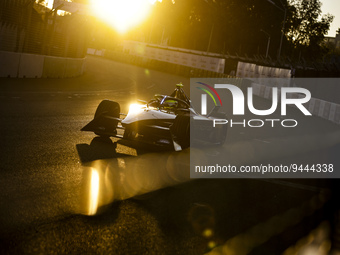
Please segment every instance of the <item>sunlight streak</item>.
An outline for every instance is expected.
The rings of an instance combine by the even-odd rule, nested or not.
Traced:
[[[96,214],[98,206],[99,188],[99,175],[97,171],[98,170],[92,169],[91,176],[90,197],[89,206],[89,210],[88,214],[91,215],[92,215]]]

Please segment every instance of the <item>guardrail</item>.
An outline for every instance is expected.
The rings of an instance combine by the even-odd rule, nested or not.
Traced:
[[[0,51],[0,77],[17,78],[60,78],[75,77],[83,74],[85,67],[85,58],[70,58],[56,57],[43,55],[39,55],[23,53]]]
[[[234,78],[239,79],[234,76],[231,76],[227,74],[206,70],[167,62],[140,56],[132,55],[125,53],[117,51],[90,49],[87,50],[87,54],[97,56],[103,57],[117,61],[130,64],[144,67],[160,71],[167,72],[177,75],[183,76],[188,78],[193,77],[201,77],[208,78],[206,77],[215,78]],[[243,81],[240,77],[238,86]]]
[[[249,78],[240,78],[224,74],[201,69],[194,68],[166,62],[128,54],[127,53],[104,50],[88,49],[87,54],[97,56],[108,58],[116,61],[136,65],[143,67],[174,74],[190,78],[232,78],[237,79],[236,85],[245,90],[249,87],[253,87],[254,95],[267,99],[271,99],[272,91],[271,93],[272,87],[261,84],[256,84]],[[326,119],[336,124],[340,124],[340,104],[316,98],[312,98],[306,107],[313,115]],[[297,94],[292,96],[298,97]]]
[[[330,121],[337,124],[340,124],[340,106],[339,104],[327,101],[312,97],[309,102],[305,104],[305,107],[310,111],[313,116],[317,116]],[[266,99],[271,100],[272,96],[272,87],[260,84],[254,83],[254,81],[251,85],[253,89],[253,93],[258,96]],[[291,94],[291,98],[298,98],[301,96],[297,93]]]

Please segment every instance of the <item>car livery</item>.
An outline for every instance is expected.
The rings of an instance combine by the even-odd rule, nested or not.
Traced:
[[[127,114],[120,113],[120,104],[111,100],[103,100],[98,106],[94,116],[94,119],[81,129],[81,131],[90,131],[102,137],[115,137],[140,143],[155,145],[160,146],[178,151],[190,147],[190,141],[192,145],[198,143],[218,145],[224,144],[227,133],[227,125],[217,125],[214,127],[212,123],[214,119],[226,119],[226,115],[222,113],[218,112],[219,108],[215,107],[210,114],[204,116],[197,113],[191,105],[190,98],[185,94],[182,83],[176,85],[174,92],[170,95],[164,95],[156,94],[149,102],[143,101],[131,105]],[[117,128],[123,130],[123,132],[117,132]]]

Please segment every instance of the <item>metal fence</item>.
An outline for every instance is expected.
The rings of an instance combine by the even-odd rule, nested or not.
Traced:
[[[75,14],[62,16],[57,14],[57,10],[50,10],[43,6],[36,3],[35,0],[0,0],[0,51],[5,51],[26,53],[39,54],[62,57],[81,58],[85,56],[89,23],[86,16]]]

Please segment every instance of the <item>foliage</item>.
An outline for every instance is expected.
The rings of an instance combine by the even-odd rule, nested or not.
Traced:
[[[176,0],[175,3],[171,0],[163,0],[163,2],[157,4],[152,24],[152,42],[157,43],[157,38],[160,38],[164,30],[167,37],[171,38],[170,42],[171,46],[175,46],[189,48],[197,50],[208,50],[209,40],[211,45],[210,50],[219,53],[224,52],[228,52],[232,54],[237,54],[247,53],[251,55],[265,52],[268,38],[260,29],[267,31],[271,36],[272,44],[277,45],[271,49],[274,55],[279,43],[281,23],[283,19],[283,13],[264,0]]]
[[[318,0],[311,0],[307,1],[301,0],[290,0],[289,5],[289,15],[287,19],[287,26],[286,35],[288,42],[290,42],[292,48],[291,51],[293,53],[297,51],[308,52],[313,52],[313,56],[320,55],[324,53],[322,45],[321,45],[325,35],[329,29],[330,25],[333,20],[334,16],[328,14],[321,16],[321,2]]]
[[[283,25],[285,25],[281,56],[287,56],[291,58],[308,57],[320,57],[327,52],[327,47],[322,46],[322,41],[334,17],[328,14],[321,16],[321,0],[164,0],[160,2],[156,1],[152,14],[148,20],[127,35],[127,39],[139,40],[147,42],[197,50],[253,57],[255,55],[265,55],[269,39],[270,39],[269,55],[275,58],[278,54]],[[81,3],[88,3],[90,0],[72,0]],[[47,0],[35,0],[42,3]],[[287,15],[284,24],[285,10]]]

